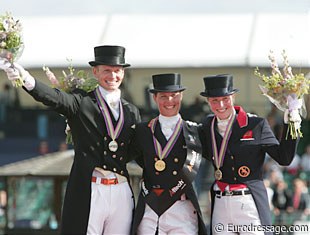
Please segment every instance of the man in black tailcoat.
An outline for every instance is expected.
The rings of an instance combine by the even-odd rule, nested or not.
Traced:
[[[24,89],[36,100],[50,107],[67,118],[72,134],[75,153],[74,160],[68,182],[63,207],[61,229],[61,234],[70,234],[74,235],[83,234],[129,234],[134,206],[134,198],[129,182],[129,176],[126,167],[128,146],[132,137],[134,125],[140,121],[139,110],[133,105],[121,98],[119,87],[124,77],[124,69],[130,65],[125,62],[125,48],[120,46],[99,46],[94,48],[95,60],[88,63],[92,66],[93,75],[97,78],[99,85],[95,90],[88,92],[81,90],[75,90],[70,94],[57,89],[53,89],[33,77],[19,65],[15,63],[15,68],[11,68],[9,62],[3,59],[0,60],[1,68],[5,70],[9,79],[13,81],[19,79],[20,75],[24,81]]]
[[[203,151],[203,157],[205,157],[213,163],[215,171],[215,181],[211,189],[212,205],[211,228],[211,233],[229,234],[233,233],[256,234],[262,234],[272,232],[273,227],[266,225],[271,225],[271,217],[266,190],[263,182],[262,173],[262,168],[266,154],[270,155],[277,162],[282,165],[289,165],[293,159],[296,150],[297,140],[293,140],[289,135],[286,139],[287,124],[285,124],[281,142],[279,143],[272,131],[266,119],[248,114],[240,106],[234,106],[235,93],[239,90],[233,88],[233,76],[228,74],[220,75],[210,76],[204,77],[205,91],[200,94],[206,98],[214,115],[207,116],[203,122],[200,135]]]
[[[206,234],[206,232],[197,198],[192,185],[192,182],[195,177],[201,161],[201,147],[198,135],[198,129],[196,124],[189,122],[183,121],[179,113],[182,99],[182,92],[186,89],[180,84],[181,80],[180,74],[174,73],[167,74],[157,74],[152,76],[154,88],[149,90],[153,94],[153,98],[158,107],[160,115],[148,122],[141,123],[136,126],[136,130],[135,137],[130,147],[132,154],[130,154],[143,169],[143,178],[141,182],[141,189],[135,213],[132,234]]]

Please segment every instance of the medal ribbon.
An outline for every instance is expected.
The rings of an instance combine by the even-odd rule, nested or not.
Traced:
[[[222,166],[228,143],[232,131],[231,131],[233,123],[235,119],[235,115],[233,115],[229,120],[224,134],[219,153],[218,152],[215,135],[214,129],[215,117],[216,119],[215,115],[212,121],[211,128],[212,146],[215,164],[218,170],[221,166]]]
[[[120,102],[120,110],[119,119],[118,121],[115,130],[114,128],[110,114],[109,110],[106,104],[102,95],[99,90],[99,88],[97,88],[94,93],[100,108],[102,114],[104,118],[108,133],[108,135],[112,138],[113,142],[119,135],[123,127],[124,123],[124,117],[122,104]]]
[[[172,149],[181,132],[182,126],[182,120],[180,117],[175,127],[171,136],[168,141],[163,150],[160,144],[156,138],[154,134],[155,130],[156,122],[158,121],[158,117],[155,118],[150,121],[150,128],[153,135],[153,141],[156,153],[160,159],[161,160],[167,157]]]

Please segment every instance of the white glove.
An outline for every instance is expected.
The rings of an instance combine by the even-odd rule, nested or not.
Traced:
[[[300,116],[299,111],[301,109],[302,105],[302,99],[299,99],[295,96],[290,95],[287,99],[288,105],[288,109],[285,110],[284,117],[284,123],[286,123],[286,124],[290,121],[295,123],[296,126],[300,128],[300,125],[302,120]]]
[[[9,68],[11,67],[11,63],[6,59],[2,58],[0,58],[0,69],[4,70],[5,71]]]
[[[35,86],[35,79],[30,75],[28,71],[27,71],[20,65],[16,63],[14,63],[14,67],[10,67],[5,70],[5,71],[7,74],[8,79],[13,82],[21,78],[23,81],[24,85],[23,85],[28,91],[32,90]]]

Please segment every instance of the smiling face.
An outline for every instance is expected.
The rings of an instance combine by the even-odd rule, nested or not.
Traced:
[[[118,89],[122,82],[124,77],[124,68],[121,66],[112,66],[102,65],[98,65],[93,67],[93,73],[95,77],[96,77],[98,81],[100,86],[101,86],[108,91],[114,91]]]
[[[158,109],[161,115],[168,117],[174,116],[178,114],[181,107],[181,103],[183,95],[182,92],[158,92],[153,95],[153,98],[158,107]]]
[[[207,100],[210,106],[211,111],[213,112],[215,116],[222,120],[227,119],[234,111],[233,112],[234,108],[233,106],[234,104],[234,95],[228,95],[230,96],[216,97],[208,97]]]

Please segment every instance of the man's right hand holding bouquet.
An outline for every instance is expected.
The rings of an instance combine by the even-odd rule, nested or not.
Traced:
[[[300,129],[301,125],[301,114],[306,114],[305,109],[303,102],[303,98],[304,94],[308,94],[309,90],[310,80],[305,77],[302,73],[294,75],[288,61],[285,51],[282,52],[284,62],[283,75],[279,69],[272,51],[271,51],[269,55],[269,59],[271,63],[272,73],[269,77],[259,72],[257,67],[254,74],[262,80],[264,84],[259,86],[263,94],[279,109],[284,112],[284,123],[289,125],[287,137],[289,133],[292,139],[296,139],[302,137],[302,133]]]
[[[33,89],[35,86],[35,79],[31,76],[29,72],[25,70],[22,66],[16,63],[15,62],[13,67],[10,62],[6,59],[2,58],[0,58],[0,69],[4,70],[6,73],[8,78],[13,84],[17,82],[17,81],[21,81],[23,82],[23,86],[29,91]]]

